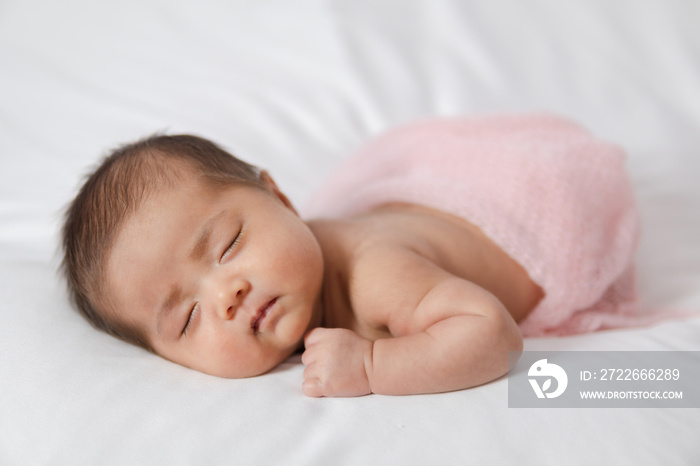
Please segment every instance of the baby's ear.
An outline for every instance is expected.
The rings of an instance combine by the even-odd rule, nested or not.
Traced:
[[[259,177],[264,187],[277,197],[282,203],[296,214],[299,214],[293,206],[291,202],[284,193],[282,193],[272,178],[266,170],[261,170]]]

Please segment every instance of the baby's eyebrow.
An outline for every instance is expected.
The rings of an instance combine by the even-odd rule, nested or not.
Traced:
[[[163,302],[158,312],[156,328],[159,335],[162,335],[163,325],[167,318],[167,317],[182,299],[183,295],[182,288],[177,285],[170,288],[167,298]]]
[[[214,226],[220,219],[225,212],[226,211],[221,211],[206,222],[191,252],[190,257],[193,260],[198,261],[202,259],[208,249],[210,239]]]

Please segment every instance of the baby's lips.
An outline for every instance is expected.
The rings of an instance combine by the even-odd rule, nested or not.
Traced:
[[[269,314],[270,309],[273,307],[276,302],[277,298],[276,297],[268,301],[259,307],[255,315],[251,320],[251,327],[256,334],[259,330],[261,325],[262,325]]]

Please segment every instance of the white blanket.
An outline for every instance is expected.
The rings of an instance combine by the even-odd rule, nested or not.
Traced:
[[[401,397],[368,396],[356,399],[308,399],[301,392],[303,366],[296,356],[265,377],[246,380],[224,380],[189,371],[93,330],[68,304],[63,284],[57,277],[57,241],[62,209],[75,193],[82,174],[111,146],[157,131],[194,133],[213,139],[245,159],[270,170],[282,188],[298,206],[331,168],[377,132],[419,117],[515,111],[549,111],[577,120],[599,137],[621,144],[629,153],[628,165],[642,214],[643,235],[637,258],[644,308],[700,310],[700,37],[700,9],[694,0],[609,1],[605,0],[468,2],[461,0],[285,0],[249,1],[122,0],[118,2],[5,0],[0,6],[0,464],[538,464],[698,464],[699,409],[508,409],[506,379],[456,393]],[[527,339],[526,350],[700,350],[699,317],[650,327],[563,338]]]

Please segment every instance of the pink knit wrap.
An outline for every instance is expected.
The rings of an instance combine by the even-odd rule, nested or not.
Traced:
[[[545,291],[545,297],[520,325],[524,336],[565,335],[638,324],[635,315],[637,297],[633,261],[639,234],[639,221],[630,184],[625,169],[625,154],[618,146],[595,139],[576,123],[551,115],[504,116],[439,118],[420,121],[396,128],[376,138],[338,167],[312,196],[302,212],[306,218],[349,216],[388,202],[410,202],[436,208],[461,217],[476,225],[508,254],[525,268],[531,277]]]

